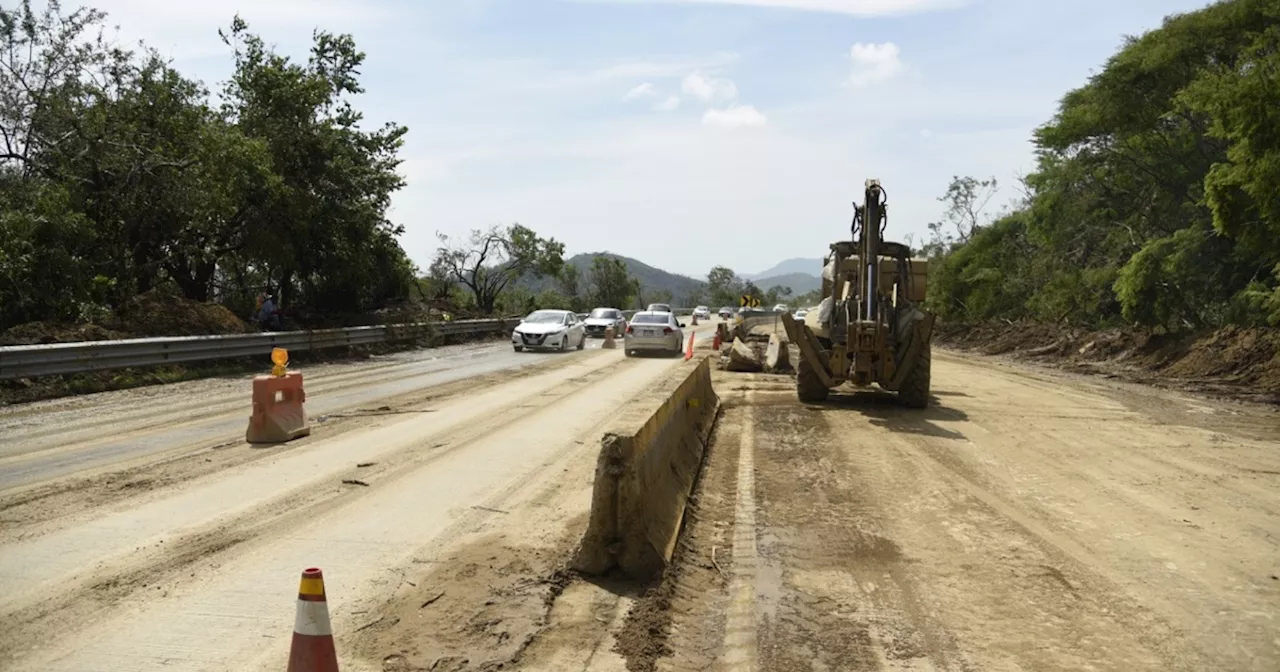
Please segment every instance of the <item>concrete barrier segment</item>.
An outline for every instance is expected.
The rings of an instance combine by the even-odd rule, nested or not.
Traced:
[[[615,568],[628,577],[639,580],[650,580],[664,568],[672,557],[687,505],[702,464],[704,453],[719,407],[719,399],[711,385],[710,360],[705,355],[678,367],[678,374],[665,381],[658,398],[648,397],[638,402],[648,406],[641,412],[626,412],[602,438],[588,526],[572,562],[573,568],[587,574],[603,574]]]

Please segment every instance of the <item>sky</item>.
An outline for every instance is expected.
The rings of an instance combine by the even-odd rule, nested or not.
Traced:
[[[941,196],[953,176],[995,177],[1002,187],[988,208],[994,214],[1018,196],[1018,178],[1034,169],[1033,129],[1052,119],[1063,94],[1084,84],[1129,36],[1159,27],[1164,15],[1202,8],[1204,0],[471,0],[166,0],[97,0],[121,42],[143,41],[172,58],[176,68],[216,90],[231,72],[231,56],[216,34],[238,12],[278,52],[305,60],[314,29],[351,34],[366,55],[357,105],[372,126],[391,120],[408,127],[401,171],[408,185],[395,196],[389,218],[407,228],[400,242],[413,260],[425,269],[438,245],[436,233],[465,237],[470,230],[518,222],[565,244],[567,254],[608,251],[701,279],[714,264],[753,274],[791,257],[821,257],[830,242],[845,237],[866,178],[879,178],[887,195],[890,239],[923,241],[927,223],[942,217]]]

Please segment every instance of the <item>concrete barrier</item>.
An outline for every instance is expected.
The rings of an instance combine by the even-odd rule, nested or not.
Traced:
[[[763,310],[744,310],[735,317],[735,324],[732,335],[743,340],[748,340],[754,337],[765,341],[770,334],[782,332],[781,313]]]
[[[711,385],[709,358],[703,355],[682,366],[659,387],[624,412],[604,435],[598,459],[588,528],[573,559],[573,568],[587,574],[603,574],[615,568],[630,578],[648,580],[661,571],[672,557],[688,500],[699,472],[704,452],[720,403]]]

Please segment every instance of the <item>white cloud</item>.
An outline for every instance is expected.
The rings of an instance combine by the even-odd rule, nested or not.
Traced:
[[[904,71],[905,67],[900,57],[900,51],[897,45],[891,42],[883,43],[856,43],[851,47],[850,56],[854,68],[849,83],[856,88],[866,87],[892,79]]]
[[[695,72],[686,76],[682,84],[683,92],[709,103],[729,102],[735,100],[738,94],[736,84],[730,79],[709,77],[699,72]]]
[[[914,14],[966,6],[970,0],[578,0],[592,2],[632,3],[705,4],[732,5],[845,14],[856,16],[881,16]]]
[[[681,102],[679,96],[671,95],[663,101],[657,103],[653,106],[653,110],[666,112],[676,110]]]
[[[645,97],[651,97],[659,95],[653,84],[649,82],[645,82],[636,86],[626,93],[623,99],[625,101],[630,101]]]
[[[933,133],[930,129],[926,128],[919,131],[919,136],[926,139],[932,137]]]
[[[764,126],[767,121],[765,116],[754,107],[750,105],[733,105],[726,109],[710,109],[705,112],[702,118],[702,124],[710,126],[729,129]]]

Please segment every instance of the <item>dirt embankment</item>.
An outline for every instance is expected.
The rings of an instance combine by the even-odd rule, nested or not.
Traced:
[[[1082,373],[1094,373],[1164,387],[1280,405],[1280,329],[1229,327],[1206,333],[1162,334],[1147,330],[1117,329],[1094,331],[1081,328],[1041,324],[974,324],[953,323],[939,325],[935,333],[938,345],[989,355],[1004,355],[1051,365]]]
[[[0,334],[0,346],[118,339],[144,337],[210,335],[243,333],[249,330],[245,322],[224,306],[214,303],[202,303],[153,290],[129,300],[117,314],[101,320],[100,324],[76,324],[41,322],[32,322],[14,326]]]

